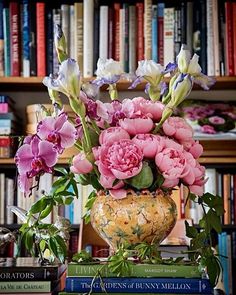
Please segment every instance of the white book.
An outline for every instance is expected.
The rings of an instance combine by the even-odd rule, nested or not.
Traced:
[[[5,175],[4,173],[0,173],[0,224],[4,224],[5,222]]]
[[[136,26],[137,26],[136,19],[136,8],[134,5],[130,5],[129,8],[129,71],[130,73],[134,73],[136,71],[137,65],[136,42],[136,37],[137,33]]]
[[[21,191],[20,190],[18,186],[17,188],[17,201],[16,203],[18,207],[23,209],[26,210],[24,206],[25,206],[24,203],[25,197],[23,192]],[[17,222],[18,224],[22,224],[23,223],[21,219],[17,217]]]
[[[218,6],[218,0],[213,0],[213,9],[212,13],[213,27],[213,39],[214,57],[215,75],[218,76],[220,76],[220,65],[219,46],[219,25]]]
[[[62,30],[64,34],[66,41],[67,47],[67,51],[69,54],[70,50],[70,8],[69,4],[62,4],[61,7],[61,12]]]
[[[75,197],[73,202],[74,206],[73,223],[74,224],[81,224],[82,218],[83,217],[82,214],[82,201],[83,203],[82,194],[82,185],[80,184],[77,185],[78,191],[78,196],[79,194],[78,198]]]
[[[100,16],[99,35],[99,58],[107,59],[108,57],[108,6],[101,5],[100,8]]]
[[[76,58],[74,59],[78,62],[81,73],[83,74],[83,3],[74,3],[74,11],[75,33],[74,40],[75,52],[74,54]]]
[[[70,24],[69,25],[70,29],[69,34],[70,34],[69,38],[69,42],[70,44],[68,53],[69,53],[70,58],[71,58],[76,60],[75,49],[75,37],[74,39],[75,33],[75,15],[74,17],[75,12],[74,5],[70,5],[69,10],[70,10],[69,14],[70,12],[69,20]]]
[[[55,42],[53,42],[53,72],[54,74],[58,73],[59,69],[59,64],[57,54],[55,47]],[[61,10],[59,9],[53,9],[53,19],[54,29],[56,25],[61,25]]]
[[[204,186],[204,191],[205,193],[208,192],[214,195],[217,195],[218,193],[218,186],[217,181],[218,177],[217,172],[215,168],[206,168],[205,174],[205,178],[209,178],[208,179]]]
[[[84,22],[83,21],[84,26],[83,35],[84,42],[83,43],[83,52],[84,52],[83,56],[84,72],[84,76],[85,78],[94,76],[93,75],[93,52],[94,46],[93,47],[94,38],[94,1],[92,0],[84,0],[83,5],[84,3],[84,12],[83,16]],[[107,10],[108,12],[108,7]]]
[[[6,178],[6,223],[9,224],[13,224],[14,218],[14,214],[10,211],[9,206],[13,206],[14,204],[14,180],[11,178]]]
[[[165,66],[170,62],[174,62],[174,32],[175,16],[174,18],[175,13],[175,9],[173,8],[164,8],[164,66]]]
[[[206,3],[207,21],[207,75],[212,76],[216,75],[215,74],[215,69],[214,50],[214,42],[213,23],[213,0],[207,0]]]
[[[152,59],[152,0],[144,0],[144,33],[145,31],[144,38],[144,55],[145,59],[150,60]]]

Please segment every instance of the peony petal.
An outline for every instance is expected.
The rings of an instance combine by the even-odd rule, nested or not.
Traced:
[[[127,197],[127,191],[124,189],[115,189],[117,190],[112,189],[114,190],[109,190],[109,191],[111,195],[114,199],[123,199]]]

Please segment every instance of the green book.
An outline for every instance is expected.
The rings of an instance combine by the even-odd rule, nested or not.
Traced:
[[[188,265],[176,265],[154,264],[131,264],[131,270],[130,277],[169,277],[176,278],[174,277],[193,278],[200,278],[202,275],[201,271],[199,271],[198,266]],[[72,276],[91,277],[95,276],[99,272],[102,277],[114,277],[115,275],[108,268],[107,264],[87,264],[69,263],[67,270],[67,276]]]
[[[40,293],[51,292],[51,282],[49,281],[13,281],[9,282],[5,281],[1,281],[0,284],[0,294],[3,293]]]

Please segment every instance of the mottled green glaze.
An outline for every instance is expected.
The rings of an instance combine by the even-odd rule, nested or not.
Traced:
[[[93,227],[104,240],[115,250],[120,243],[128,242],[130,244],[135,244],[143,242],[159,244],[171,231],[175,225],[177,216],[176,205],[170,196],[163,194],[163,192],[150,193],[149,191],[145,190],[138,194],[132,191],[129,191],[126,198],[118,200],[116,200],[109,195],[107,195],[102,192],[99,193],[93,205],[91,212],[91,223]]]

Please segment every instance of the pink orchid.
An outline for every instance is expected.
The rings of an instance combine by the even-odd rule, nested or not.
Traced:
[[[116,141],[118,141],[122,139],[130,139],[130,137],[129,133],[120,127],[111,127],[102,131],[99,137],[99,142],[102,146],[102,144],[107,144],[107,145],[111,144]]]
[[[89,173],[93,170],[93,166],[91,162],[87,159],[85,154],[82,152],[81,152],[73,158],[72,165],[70,168],[71,172],[77,174],[85,174]]]
[[[46,140],[54,144],[55,148],[57,149],[59,153],[62,153],[64,149],[73,146],[75,142],[76,138],[76,128],[67,120],[68,118],[66,114],[65,113],[61,113],[57,118],[49,117],[47,117],[44,119],[38,124],[37,131],[38,136],[43,140]]]
[[[131,119],[125,118],[127,119],[121,120],[119,121],[119,125],[129,133],[130,135],[143,134],[150,132],[152,129],[154,124],[153,123],[152,119],[148,118],[141,118]]]
[[[16,164],[20,175],[27,175],[28,178],[33,177],[42,173],[47,172],[52,173],[52,167],[56,164],[58,155],[56,150],[54,148],[53,144],[47,141],[40,140],[37,136],[33,136],[30,143],[26,143],[21,146],[16,153],[15,158]]]
[[[98,150],[99,154],[99,159],[94,163],[96,163],[101,174],[107,177],[113,177],[121,180],[130,178],[136,175],[141,171],[142,167],[142,163],[143,155],[139,147],[130,140],[126,139],[121,140],[116,142],[110,145],[102,145],[100,149]]]
[[[138,146],[139,146],[142,151],[144,155],[144,157],[150,158],[154,158],[156,154],[162,150],[164,146],[164,141],[163,141],[161,136],[156,136],[152,134],[138,134],[131,140]]]

